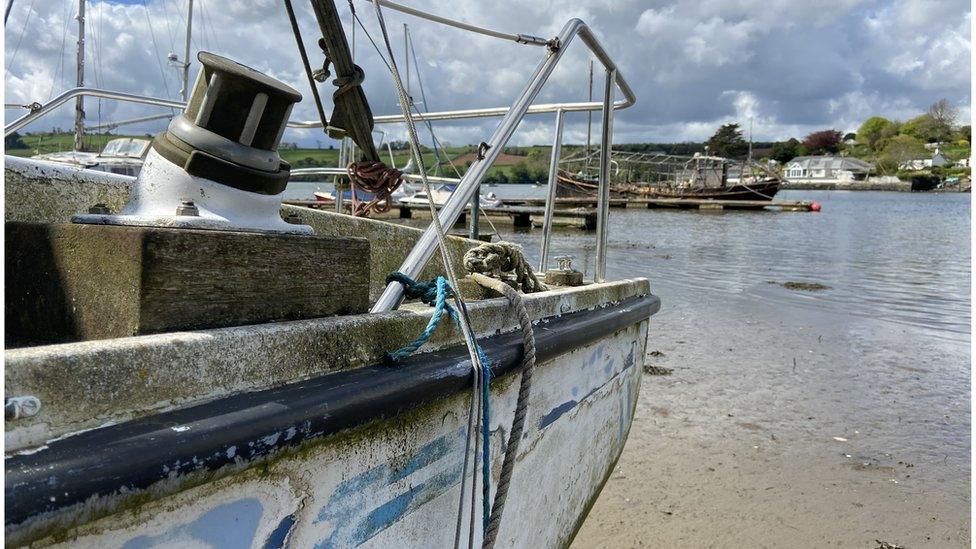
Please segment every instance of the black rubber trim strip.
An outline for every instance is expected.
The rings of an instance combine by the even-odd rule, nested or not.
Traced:
[[[153,139],[152,148],[164,158],[181,167],[191,175],[205,178],[240,190],[266,195],[277,195],[286,188],[290,175],[290,164],[281,159],[278,171],[274,172],[263,171],[228,162],[203,151],[195,149],[163,131]]]
[[[329,374],[267,390],[234,395],[184,409],[166,412],[62,439],[37,452],[5,458],[5,525],[17,525],[29,518],[84,502],[92,498],[143,489],[174,475],[184,475],[201,469],[216,470],[226,465],[264,458],[276,450],[379,419],[390,417],[434,400],[470,388],[470,362],[466,349],[460,346],[408,358],[398,367],[370,366]],[[534,328],[538,360],[546,361],[649,318],[660,309],[660,298],[650,295],[630,299],[598,309],[567,314],[537,323]],[[517,331],[479,340],[492,362],[495,377],[517,370],[522,357],[521,334]]]

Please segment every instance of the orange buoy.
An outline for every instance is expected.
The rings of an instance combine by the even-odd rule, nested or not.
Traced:
[[[810,211],[815,212],[820,212],[821,210],[821,204],[817,202],[812,202],[810,206]]]

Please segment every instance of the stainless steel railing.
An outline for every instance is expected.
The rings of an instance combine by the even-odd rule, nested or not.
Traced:
[[[630,106],[636,102],[633,92],[619,72],[616,65],[584,22],[578,19],[572,19],[566,23],[556,39],[547,43],[557,45],[548,47],[546,55],[533,72],[531,77],[490,138],[486,142],[489,147],[483,158],[472,164],[459,183],[451,198],[439,211],[440,223],[446,227],[453,226],[465,206],[469,202],[488,170],[508,141],[523,118],[529,113],[531,103],[547,80],[573,39],[578,36],[603,65],[606,72],[606,80],[603,102],[598,104],[603,112],[602,148],[598,202],[597,235],[597,263],[594,276],[597,282],[603,281],[605,276],[609,201],[609,168],[613,110]],[[437,235],[433,224],[424,232],[399,269],[408,276],[416,279],[437,248]],[[398,283],[390,283],[370,311],[380,312],[395,309],[404,295],[402,286]],[[572,104],[554,104],[551,112],[574,110]],[[619,102],[614,101],[614,88],[619,88],[625,97]],[[468,111],[469,117],[480,117],[485,110]],[[546,206],[550,210],[549,221],[554,200],[548,200]],[[586,110],[595,103],[588,103]]]
[[[118,101],[172,108],[182,109],[186,106],[183,102],[133,94],[88,87],[80,87],[67,90],[40,107],[32,110],[27,114],[5,126],[4,133],[7,136],[53,111],[69,101],[78,97],[93,97],[118,100]]]

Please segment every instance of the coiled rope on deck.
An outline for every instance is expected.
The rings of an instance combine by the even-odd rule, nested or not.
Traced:
[[[464,265],[468,272],[484,274],[497,279],[508,279],[510,274],[514,279],[516,288],[525,293],[531,293],[543,291],[548,289],[538,278],[531,267],[525,259],[520,245],[509,242],[502,241],[495,243],[485,243],[469,250],[465,254],[463,259]]]

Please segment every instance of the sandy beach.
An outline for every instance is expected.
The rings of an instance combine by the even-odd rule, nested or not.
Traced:
[[[674,370],[671,375],[645,375],[630,438],[616,468],[574,542],[574,547],[880,547],[880,541],[903,547],[965,547],[970,545],[969,416],[968,382],[959,372],[968,370],[968,344],[946,342],[938,334],[878,321],[732,297],[734,309],[719,296],[694,308],[664,310],[652,323],[647,364]],[[782,299],[817,300],[816,296],[783,294]],[[947,401],[945,391],[959,393]]]

